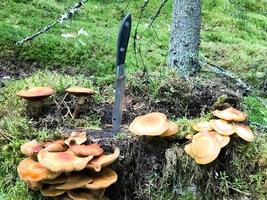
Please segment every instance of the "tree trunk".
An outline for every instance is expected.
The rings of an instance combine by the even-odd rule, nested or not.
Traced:
[[[171,36],[170,42],[169,59],[169,65],[177,70],[181,75],[186,76],[193,75],[200,70],[200,66],[198,60],[198,55],[200,40],[201,11],[201,0],[173,0],[173,18]]]

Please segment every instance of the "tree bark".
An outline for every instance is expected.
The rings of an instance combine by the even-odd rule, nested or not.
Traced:
[[[173,18],[171,34],[170,42],[169,59],[169,65],[174,68],[183,76],[188,76],[193,75],[200,70],[201,67],[198,61],[199,50],[200,40],[201,12],[201,0],[173,0]]]

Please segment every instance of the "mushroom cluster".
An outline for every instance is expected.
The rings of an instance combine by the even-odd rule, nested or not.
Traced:
[[[201,122],[194,124],[192,128],[199,132],[194,135],[188,135],[186,138],[192,141],[184,147],[185,152],[199,164],[207,164],[215,160],[218,156],[220,152],[221,148],[225,147],[230,141],[230,136],[235,133],[244,140],[248,142],[254,142],[254,136],[249,126],[245,125],[244,122],[248,116],[246,114],[232,107],[222,110],[215,110],[212,114],[219,119],[213,119],[209,121]]]
[[[155,136],[166,137],[174,135],[178,132],[178,125],[175,123],[167,119],[167,117],[165,114],[157,112],[153,112],[148,114],[136,117],[131,124],[130,123],[129,130],[134,134],[140,136]]]
[[[73,132],[67,140],[58,140],[50,142],[39,143],[35,140],[26,143],[21,146],[21,152],[28,157],[22,160],[18,165],[17,170],[20,178],[27,183],[29,188],[35,190],[39,190],[43,196],[49,197],[53,197],[56,199],[91,200],[104,200],[108,199],[104,195],[105,189],[117,181],[117,175],[115,171],[107,167],[119,157],[120,152],[118,148],[114,148],[114,152],[109,154],[104,152],[103,148],[98,144],[83,144],[87,141],[86,132]]]

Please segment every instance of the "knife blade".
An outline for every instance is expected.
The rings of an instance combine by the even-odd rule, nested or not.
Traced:
[[[123,110],[123,102],[125,90],[125,70],[124,72],[125,61],[128,44],[131,30],[131,14],[127,14],[123,19],[121,23],[118,35],[117,49],[116,66],[116,70],[115,91],[115,99],[112,117],[113,133],[116,134],[121,131],[120,130],[121,122]]]

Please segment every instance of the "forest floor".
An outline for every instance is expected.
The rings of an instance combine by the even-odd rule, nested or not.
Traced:
[[[197,77],[185,81],[173,71],[167,68],[168,42],[171,20],[171,1],[167,2],[153,24],[153,28],[148,28],[152,17],[160,6],[160,2],[151,0],[145,9],[139,25],[137,37],[137,54],[134,50],[133,35],[143,1],[89,1],[72,20],[56,27],[32,41],[20,46],[14,45],[17,41],[35,32],[49,23],[53,22],[61,13],[76,2],[75,0],[32,0],[28,1],[5,0],[0,2],[0,19],[0,44],[1,48],[0,56],[0,200],[42,199],[37,193],[29,192],[23,182],[19,180],[16,171],[17,164],[24,157],[19,153],[20,145],[29,139],[47,140],[56,138],[75,129],[97,130],[102,129],[107,130],[111,123],[112,104],[114,100],[114,69],[117,31],[121,16],[130,11],[133,15],[133,29],[126,61],[127,85],[124,106],[123,126],[126,134],[128,125],[136,116],[153,111],[162,111],[179,125],[179,132],[173,140],[161,141],[152,141],[143,139],[137,142],[135,138],[120,136],[118,144],[123,149],[121,158],[114,167],[122,178],[108,193],[120,192],[119,185],[129,189],[110,199],[126,198],[131,199],[195,199],[195,193],[185,187],[181,190],[179,184],[184,183],[190,184],[188,180],[194,180],[201,185],[198,190],[206,190],[203,199],[218,198],[222,196],[234,199],[245,196],[252,199],[262,199],[266,197],[267,184],[266,180],[267,152],[267,65],[267,47],[266,34],[267,20],[266,13],[267,5],[265,1],[239,1],[207,0],[203,1],[201,43],[201,61],[212,63],[232,72],[252,87],[248,92],[234,80],[216,75],[205,65]],[[186,142],[185,135],[192,132],[191,125],[195,122],[211,118],[211,111],[223,103],[228,103],[248,113],[249,122],[257,138],[254,143],[249,144],[236,140],[222,152],[220,158],[214,164],[204,167],[195,166],[181,150]],[[41,85],[51,86],[56,90],[56,94],[45,103],[40,114],[32,113],[27,103],[14,95],[20,90]],[[75,99],[64,92],[71,85],[90,87],[96,91],[96,95],[88,100],[78,119],[73,120],[70,114],[73,110]],[[177,159],[179,165],[176,169],[168,168],[169,172],[165,174],[168,155],[180,155]],[[178,175],[187,174],[184,180],[172,180],[174,173]],[[140,179],[141,174],[134,170],[145,169],[146,176]],[[120,174],[126,166],[133,166],[124,174]],[[137,157],[148,157],[143,160],[133,160]],[[162,187],[157,189],[159,180]],[[135,177],[127,182],[130,176]],[[152,167],[150,159],[154,159]],[[160,148],[154,152],[155,147]]]

